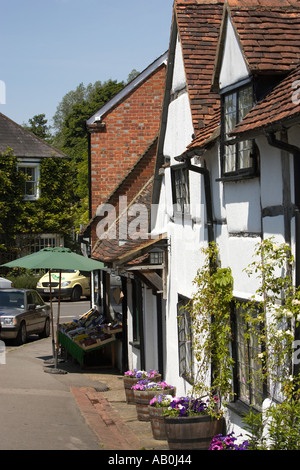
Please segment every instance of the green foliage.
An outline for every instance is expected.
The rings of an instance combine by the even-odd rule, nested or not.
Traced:
[[[86,127],[86,121],[98,110],[106,103],[112,99],[114,95],[121,91],[124,86],[124,82],[118,83],[117,81],[109,80],[103,83],[98,80],[94,85],[90,84],[86,87],[81,83],[76,90],[66,94],[59,105],[56,113],[53,119],[54,125],[57,130],[53,140],[53,145],[68,155],[71,160],[74,169],[72,175],[74,190],[74,201],[76,212],[75,229],[78,231],[81,224],[85,224],[88,220],[87,203],[89,194],[88,187],[88,131]]]
[[[24,201],[24,194],[25,174],[17,169],[17,159],[11,151],[0,156],[0,255],[3,260],[15,258],[17,254],[16,235],[50,233],[62,234],[67,241],[73,226],[74,215],[72,203],[73,199],[73,192],[72,181],[70,177],[71,169],[71,164],[67,159],[53,158],[44,158],[40,165],[40,179],[39,183],[40,197],[34,201]]]
[[[31,132],[41,139],[42,139],[50,143],[52,139],[51,136],[50,130],[50,126],[47,125],[47,119],[45,118],[45,114],[34,115],[31,119],[30,118],[28,124],[24,124],[23,127],[27,130]]]
[[[13,253],[15,249],[15,239],[18,221],[22,215],[23,208],[22,207],[25,178],[24,173],[17,171],[17,160],[10,149],[5,153],[0,155],[0,256],[6,258],[7,253]]]
[[[291,395],[291,391],[296,389],[299,385],[299,378],[292,377],[292,365],[294,334],[294,328],[299,326],[300,318],[300,291],[294,287],[292,275],[294,260],[290,247],[286,244],[275,244],[273,237],[258,243],[254,256],[256,260],[246,269],[249,276],[255,274],[260,281],[256,294],[245,308],[246,321],[250,326],[248,332],[255,336],[258,344],[264,345],[264,350],[255,360],[262,365],[258,369],[259,379],[269,384],[269,389],[272,399],[280,394]],[[259,309],[260,314],[253,315],[253,311]]]
[[[251,435],[251,445],[253,449],[284,450],[300,450],[300,425],[299,376],[293,376],[292,362],[294,347],[294,333],[300,322],[300,291],[293,284],[293,277],[294,259],[290,247],[286,244],[276,244],[273,237],[262,241],[257,245],[255,253],[255,260],[246,270],[250,276],[255,274],[261,282],[256,292],[255,302],[257,306],[257,298],[261,299],[259,303],[260,314],[253,315],[254,298],[248,305],[245,315],[250,325],[251,333],[257,336],[256,341],[266,346],[264,352],[259,354],[256,360],[262,366],[257,370],[258,378],[268,384],[270,396],[270,405],[261,415],[251,411],[243,418]],[[257,376],[252,379],[257,381]]]
[[[53,158],[44,158],[40,165],[40,179],[39,183],[40,193],[40,197],[35,201],[24,201],[22,215],[19,221],[18,231],[21,233],[59,233],[66,237],[68,236],[73,225],[73,212],[72,205],[73,193],[72,182],[70,177],[71,169],[71,164],[67,159]]]
[[[300,404],[299,397],[291,398],[279,404],[273,404],[266,410],[265,414],[258,413],[251,409],[248,414],[244,416],[243,421],[249,434],[248,434],[250,450],[300,450]]]
[[[13,283],[13,288],[30,289],[35,289],[36,287],[37,282],[41,276],[40,274],[36,274],[34,271],[23,269],[15,268],[17,269],[14,269],[6,275],[6,278],[12,281]]]
[[[219,406],[225,403],[230,397],[232,385],[232,368],[233,362],[230,352],[231,329],[230,318],[230,306],[232,298],[233,281],[230,268],[221,268],[218,258],[218,248],[213,242],[208,248],[202,250],[206,257],[202,268],[198,270],[194,283],[197,289],[188,306],[191,315],[193,334],[193,346],[197,369],[196,378],[193,385],[193,395],[203,397],[208,395],[215,403],[215,397],[219,398]]]

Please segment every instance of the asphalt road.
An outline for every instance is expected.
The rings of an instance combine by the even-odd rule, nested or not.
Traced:
[[[72,321],[73,318],[79,318],[83,314],[87,312],[90,308],[90,301],[86,300],[84,298],[77,302],[72,302],[68,300],[62,300],[60,306],[60,315],[61,323],[64,322]],[[53,306],[54,318],[56,319],[57,310],[58,304],[57,306],[57,301],[53,301]]]

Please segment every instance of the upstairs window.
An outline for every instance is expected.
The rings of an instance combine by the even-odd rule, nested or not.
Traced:
[[[188,214],[189,212],[190,199],[189,192],[189,174],[187,168],[181,168],[173,169],[172,167],[172,185],[173,201],[175,212],[182,214]]]
[[[254,143],[252,139],[234,143],[230,133],[235,127],[253,107],[253,94],[252,85],[248,85],[224,94],[222,98],[222,140],[221,144],[222,160],[222,176],[247,175],[255,173]]]
[[[26,180],[24,186],[24,199],[27,200],[34,200],[38,199],[39,195],[38,183],[39,177],[39,169],[38,165],[27,165],[23,164],[25,165],[19,165],[19,171],[21,171],[25,174],[25,178]]]

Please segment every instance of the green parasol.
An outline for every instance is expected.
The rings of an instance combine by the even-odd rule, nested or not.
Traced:
[[[47,247],[37,252],[4,264],[0,267],[19,267],[27,269],[49,269],[50,293],[52,331],[53,353],[55,360],[55,370],[57,370],[58,354],[58,336],[60,309],[61,272],[65,270],[78,270],[91,272],[97,270],[106,270],[105,265],[101,262],[79,255],[64,247]],[[60,270],[59,289],[57,325],[57,330],[56,349],[54,343],[54,334],[53,315],[51,289],[51,269]]]

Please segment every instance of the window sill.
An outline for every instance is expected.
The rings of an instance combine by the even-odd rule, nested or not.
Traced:
[[[140,342],[138,341],[129,341],[129,344],[133,347],[137,349],[140,349],[141,347]]]
[[[24,196],[24,199],[23,200],[27,202],[28,201],[37,201],[38,199],[38,197],[36,197]]]
[[[227,176],[223,176],[214,180],[217,182],[232,182],[244,180],[253,179],[258,177],[259,175],[255,173],[251,173],[253,174],[240,174]]]
[[[243,417],[247,414],[249,413],[250,407],[254,412],[259,413],[260,413],[260,410],[256,409],[258,408],[251,407],[245,403],[239,400],[235,401],[237,402],[232,402],[228,404],[227,403],[227,408],[237,414],[238,416]]]

